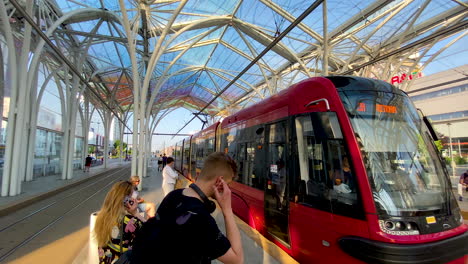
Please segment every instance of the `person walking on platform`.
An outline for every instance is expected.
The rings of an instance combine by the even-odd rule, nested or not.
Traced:
[[[165,196],[169,193],[174,190],[175,184],[178,177],[178,173],[173,169],[174,164],[174,160],[172,157],[168,157],[167,160],[167,166],[165,166],[162,172],[163,179],[162,184],[162,188]]]
[[[463,188],[465,188],[465,191],[468,192],[468,170],[461,174],[459,184],[458,190],[459,196],[459,201],[463,201]]]
[[[162,167],[163,159],[161,154],[158,159],[158,171],[162,171]]]
[[[167,158],[168,158],[165,153],[162,158],[162,166],[163,170],[164,168],[168,163]]]
[[[103,204],[97,216],[94,229],[94,234],[98,244],[99,264],[109,264],[113,263],[125,252],[132,247],[134,238],[136,233],[141,227],[146,220],[140,216],[137,209],[138,203],[131,196],[133,191],[133,187],[131,183],[127,181],[121,181],[114,184],[109,192],[106,196]]]
[[[138,186],[140,182],[140,177],[136,175],[130,177],[130,181],[134,188],[134,192],[133,190],[132,197],[137,200],[138,206],[138,210],[141,212],[145,212],[146,216],[147,219],[155,216],[155,204],[150,202],[146,202],[143,198],[140,197],[138,189]]]
[[[89,172],[90,170],[91,165],[92,161],[92,158],[89,154],[85,159],[85,167],[84,172]]]
[[[175,190],[165,197],[159,207],[155,218],[150,219],[143,226],[134,243],[132,257],[132,263],[211,263],[212,260],[217,259],[224,263],[243,263],[243,251],[239,229],[236,225],[231,205],[231,192],[228,185],[237,173],[237,167],[235,161],[226,154],[219,152],[210,154],[205,160],[203,168],[195,183],[184,189]],[[214,219],[211,215],[216,209],[216,204],[207,197],[215,199],[218,203],[224,218],[227,237],[220,231]]]

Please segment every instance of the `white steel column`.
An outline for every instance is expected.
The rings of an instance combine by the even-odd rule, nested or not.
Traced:
[[[133,32],[131,28],[130,23],[125,5],[124,0],[119,0],[119,4],[122,12],[123,21],[123,25],[125,29],[127,35],[128,43],[128,49],[131,61],[132,69],[133,91],[134,102],[133,107],[134,112],[133,119],[132,153],[131,170],[131,175],[137,175],[137,157],[138,135],[139,116],[140,86],[140,78],[138,70],[138,64],[136,54],[136,40]],[[134,26],[138,27],[138,19]]]
[[[49,74],[44,81],[40,88],[37,97],[36,95],[37,89],[35,84],[31,88],[31,103],[30,120],[28,140],[28,149],[26,155],[27,155],[26,172],[26,181],[30,181],[33,179],[34,159],[35,146],[36,141],[37,119],[38,115],[43,94],[49,82],[54,76],[57,72],[63,69],[63,67],[60,67],[49,73]]]
[[[120,134],[119,132],[120,138],[119,136],[120,142],[120,152],[121,150],[120,157],[120,163],[122,163],[122,156],[124,145],[123,143],[125,130],[125,124],[123,123],[119,123],[119,128]],[[126,123],[128,120],[130,116],[129,111],[124,112],[126,113],[121,113],[120,119],[121,119]],[[126,156],[128,153],[128,143],[130,142],[126,142],[127,144],[127,149]]]
[[[25,164],[24,174],[22,176],[23,181],[33,181],[33,170],[35,146],[37,117],[38,113],[35,106],[37,101],[38,79],[39,69],[35,74],[34,82],[32,87],[28,87],[29,91],[28,96],[26,99],[30,102],[25,106],[26,114],[26,134],[25,143],[22,147],[22,154]]]
[[[145,142],[146,131],[148,131],[149,123],[149,115],[145,112],[147,101],[147,97],[149,86],[150,81],[152,78],[152,73],[155,67],[158,60],[163,53],[163,50],[159,48],[162,46],[163,42],[174,22],[177,16],[181,11],[187,2],[187,0],[182,0],[178,7],[174,11],[171,17],[163,31],[155,46],[154,50],[156,50],[159,52],[153,52],[149,61],[146,71],[146,75],[144,79],[141,91],[142,93],[140,99],[140,116],[142,117],[140,125],[139,152],[138,175],[143,176],[144,165],[143,161],[145,152],[145,146],[141,143]],[[155,89],[152,94],[152,98],[158,93],[158,89]],[[152,104],[153,100],[149,100],[148,105]]]
[[[27,72],[28,61],[30,48],[32,27],[26,23],[23,33],[24,35],[23,44],[19,61],[17,55],[12,32],[4,1],[0,2],[0,16],[3,26],[4,35],[7,43],[9,55],[9,67],[11,74],[11,91],[10,110],[8,118],[7,139],[5,150],[5,161],[3,173],[2,188],[1,196],[6,196],[8,195],[13,196],[19,194],[21,190],[21,179],[25,172],[25,160],[21,158],[22,145],[24,138],[24,131],[26,130],[24,116],[24,108],[27,103],[26,100],[27,87],[24,78],[17,73],[22,72]],[[29,0],[26,2],[27,12],[32,15],[33,1]]]
[[[73,72],[72,74],[73,78],[73,83],[71,87],[66,89],[67,96],[66,97],[67,102],[66,125],[64,131],[64,142],[61,147],[65,146],[64,152],[64,168],[62,171],[62,180],[73,178],[73,163],[75,144],[76,118],[77,110],[79,106],[79,99],[85,88],[86,84],[81,84],[81,81],[78,75]],[[80,43],[79,47],[76,48],[75,57],[73,60],[75,62],[76,68],[80,73],[83,68],[84,62],[87,56],[88,50],[92,43],[92,39],[91,37]],[[101,19],[91,31],[92,34],[95,34],[103,22]],[[84,43],[84,47],[80,46]]]
[[[104,143],[104,168],[107,168],[108,162],[108,152],[109,146],[108,148],[109,143],[110,133],[110,129],[112,122],[113,116],[111,111],[105,110],[104,110],[102,114],[103,116],[103,122],[105,134]]]
[[[62,174],[62,180],[71,179],[73,176],[73,158],[75,146],[76,116],[78,111],[79,103],[78,103],[80,95],[84,89],[84,85],[80,84],[80,80],[78,76],[72,73],[73,82],[71,86],[67,84],[65,85],[66,93],[66,112],[61,115],[65,117],[63,127],[64,134],[62,144],[63,161]],[[77,64],[81,70],[82,61],[82,57],[85,57],[86,51],[81,55],[81,58]],[[78,50],[76,54],[81,54]],[[79,55],[76,56],[80,57]]]
[[[90,125],[91,123],[91,119],[96,108],[94,107],[90,112],[90,104],[88,96],[90,95],[86,94],[85,94],[84,98],[84,102],[83,111],[84,111],[82,120],[82,126],[84,138],[83,151],[81,163],[84,164],[84,161],[88,154],[89,148],[89,137],[88,139]]]
[[[143,85],[141,85],[136,56],[136,41],[135,36],[136,32],[139,28],[139,19],[136,19],[132,29],[131,27],[124,1],[123,0],[119,0],[120,7],[122,12],[123,20],[123,24],[127,35],[129,51],[132,63],[132,69],[134,89],[134,110],[133,123],[134,123],[132,144],[133,148],[132,155],[132,175],[138,175],[143,177],[143,160],[145,152],[145,132],[148,125],[148,121],[145,114],[147,96],[149,84],[152,77],[152,73],[157,61],[162,53],[160,48],[173,23],[187,1],[188,0],[183,0],[175,10],[159,38],[154,48],[155,51],[148,62],[148,66],[145,72],[146,75],[144,79]],[[146,8],[144,5],[138,8]]]

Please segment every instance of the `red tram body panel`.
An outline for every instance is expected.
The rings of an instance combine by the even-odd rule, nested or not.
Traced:
[[[233,209],[236,215],[276,244],[301,263],[466,263],[468,259],[468,227],[464,224],[457,204],[453,196],[446,169],[432,142],[434,135],[431,125],[420,116],[406,94],[388,83],[376,80],[347,76],[310,78],[218,122],[183,141],[176,159],[181,158],[184,175],[196,177],[202,165],[202,159],[214,151],[222,151],[232,156],[238,164],[238,175],[231,184]]]

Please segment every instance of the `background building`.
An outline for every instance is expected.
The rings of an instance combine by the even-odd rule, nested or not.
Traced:
[[[468,158],[468,65],[464,65],[417,79],[416,79],[407,92],[415,103],[416,107],[421,109],[425,115],[430,118],[437,132],[443,135],[441,138],[444,146],[443,155],[449,158],[451,149],[453,150],[453,156]]]

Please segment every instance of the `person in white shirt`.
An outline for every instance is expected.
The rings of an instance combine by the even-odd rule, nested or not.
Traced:
[[[162,172],[163,179],[162,186],[164,192],[164,196],[165,196],[170,192],[174,190],[175,184],[178,177],[178,173],[173,169],[174,165],[174,160],[172,157],[168,157],[167,160],[167,166],[165,166]]]

